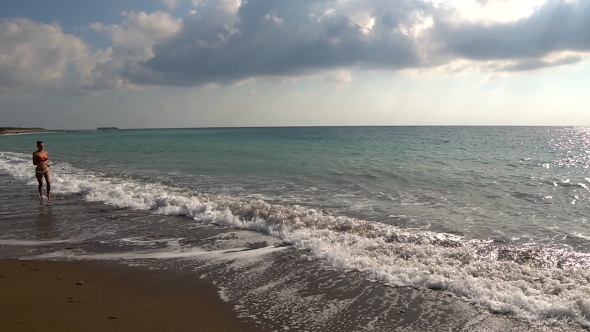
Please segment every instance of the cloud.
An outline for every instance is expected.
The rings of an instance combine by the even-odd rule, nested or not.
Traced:
[[[331,82],[339,84],[343,84],[348,83],[352,81],[352,77],[350,71],[346,70],[338,70],[336,71],[331,73],[325,77],[324,81],[327,82]]]
[[[564,54],[559,54],[553,55],[540,59],[527,59],[521,60],[514,62],[505,64],[496,69],[498,71],[517,72],[520,71],[527,71],[560,66],[572,64],[577,63],[589,57],[581,54],[570,54],[566,53]]]
[[[150,60],[154,55],[152,49],[154,44],[169,39],[182,30],[182,23],[168,13],[162,12],[155,12],[150,14],[143,12],[124,13],[125,20],[120,24],[104,25],[100,23],[91,23],[90,28],[107,34],[111,40],[111,47],[98,51],[91,57],[79,63],[78,68],[82,81],[83,88],[87,90],[103,90],[122,87],[133,88],[138,87],[123,76],[122,72],[128,67],[134,67],[138,62]]]
[[[33,95],[61,91],[76,92],[106,90],[117,88],[139,88],[121,74],[126,67],[133,66],[138,62],[148,60],[154,56],[152,49],[154,44],[169,39],[182,30],[182,23],[168,13],[158,12],[148,14],[144,12],[124,13],[124,21],[120,24],[105,25],[99,22],[88,25],[92,30],[107,34],[111,40],[111,47],[91,52],[90,46],[81,39],[73,35],[64,33],[59,24],[45,24],[26,19],[19,18],[0,21],[0,94],[5,95],[17,90],[21,94]]]
[[[88,56],[88,45],[78,37],[64,33],[61,27],[57,24],[45,24],[22,18],[0,21],[0,95],[11,94],[15,92],[34,95],[43,91],[55,91],[67,84],[68,65],[78,62]]]
[[[149,86],[220,86],[242,82],[266,76],[276,82],[292,82],[303,76],[325,75],[324,80],[335,84],[338,89],[351,80],[350,71],[368,69],[414,72],[428,71],[449,75],[475,70],[492,74],[534,70],[571,64],[587,59],[590,54],[590,1],[542,0],[521,1],[511,0],[302,0],[294,1],[271,0],[191,0],[196,9],[180,19],[166,12],[124,12],[120,24],[91,23],[88,27],[109,37],[111,44],[106,48],[90,51],[91,47],[78,37],[63,32],[58,24],[44,24],[25,19],[0,20],[0,90],[34,91],[69,86],[73,89],[91,91]],[[182,0],[162,0],[170,9],[177,8]]]
[[[161,3],[165,5],[167,5],[170,10],[174,10],[178,8],[179,7],[182,0],[161,0]]]
[[[126,19],[121,25],[111,25],[107,27],[114,44],[119,44],[119,45],[131,43],[134,44],[150,44],[154,42],[163,41],[173,36],[181,30],[182,24],[169,13],[161,12],[156,12],[149,14],[143,12],[133,12],[125,14]]]
[[[538,59],[555,52],[564,51],[590,52],[590,19],[590,2],[564,2],[560,0],[550,0],[528,17],[513,22],[486,24],[480,22],[462,21],[457,21],[440,11],[434,18],[435,26],[430,31],[429,39],[437,42],[441,52],[457,57],[478,61],[497,60]]]
[[[352,76],[349,70],[342,70],[337,70],[325,76],[324,81],[325,82],[334,84],[333,89],[334,91],[338,91],[342,90],[343,86],[346,84],[350,83],[352,80]]]
[[[382,0],[362,1],[365,6],[357,8],[356,2],[343,2],[339,11],[332,8],[342,2],[313,0],[287,1],[251,0],[247,2],[227,0],[211,3],[200,16],[188,16],[184,18],[182,31],[170,39],[154,45],[154,57],[128,68],[124,74],[125,78],[137,84],[166,85],[200,85],[209,83],[230,84],[239,80],[255,77],[298,76],[346,67],[398,69],[420,65],[421,59],[412,36],[405,33],[401,26],[412,26],[421,23],[419,13],[425,10],[432,10],[432,5],[419,1],[404,0],[386,1]],[[363,19],[369,22],[362,26],[354,22]],[[354,16],[360,10],[370,14]]]
[[[214,82],[221,85],[255,77],[293,77],[309,75],[343,68],[399,70],[406,69],[451,68],[455,72],[470,68],[485,71],[522,71],[569,64],[586,59],[582,54],[549,61],[544,58],[552,54],[568,51],[581,53],[590,52],[590,10],[590,3],[575,1],[566,2],[559,0],[523,2],[511,0],[456,0],[451,2],[455,7],[441,3],[413,0],[367,0],[355,1],[303,0],[294,2],[263,0],[251,0],[247,2],[236,0],[224,0],[204,5],[202,15],[185,17],[182,31],[162,42],[154,44],[153,57],[127,69],[122,75],[134,84],[190,86]],[[478,10],[471,13],[472,17],[485,19],[466,19],[472,6]],[[505,9],[514,9],[512,16],[506,16]]]
[[[547,0],[526,0],[528,1],[517,0],[451,0],[449,4],[454,8],[453,13],[449,16],[453,18],[486,24],[490,23],[507,22],[513,22],[528,17],[535,12],[535,10],[547,2]]]

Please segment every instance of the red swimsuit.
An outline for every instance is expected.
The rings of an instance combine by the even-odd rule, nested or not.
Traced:
[[[47,157],[38,156],[36,159],[36,161],[37,163],[44,162],[48,161],[50,159]],[[41,174],[42,174],[48,171],[50,169],[46,168],[45,170],[36,170],[36,173]]]

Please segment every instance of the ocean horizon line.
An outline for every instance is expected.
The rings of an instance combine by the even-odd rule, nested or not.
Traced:
[[[459,125],[437,124],[427,124],[423,125],[409,124],[407,125],[280,125],[258,126],[219,126],[175,127],[138,127],[134,128],[130,127],[117,127],[111,130],[165,130],[188,129],[261,129],[284,128],[394,128],[398,127],[402,128],[417,127],[432,127],[463,128],[467,127],[504,128],[528,128],[532,127],[549,128],[587,127],[590,127],[590,125],[493,125],[477,124]],[[105,127],[95,127],[97,128],[83,129],[64,129],[44,128],[45,130],[74,131],[95,131],[99,128],[107,128]]]

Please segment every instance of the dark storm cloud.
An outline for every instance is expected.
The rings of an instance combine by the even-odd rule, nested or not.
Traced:
[[[512,60],[523,62],[507,69],[518,70],[530,70],[555,65],[555,62],[542,61],[541,58],[553,52],[564,51],[571,51],[584,52],[590,51],[590,1],[575,1],[568,3],[558,0],[550,0],[529,17],[513,22],[505,23],[483,24],[479,22],[467,22],[459,23],[449,20],[442,11],[436,15],[434,27],[431,31],[430,38],[440,46],[440,51],[454,56],[477,61],[502,60]],[[564,60],[562,64],[570,63],[575,58],[571,57]]]
[[[418,1],[403,0],[362,2],[364,8],[348,8],[348,15],[332,1],[302,0],[295,1],[273,0],[251,0],[242,4],[235,16],[219,13],[188,16],[184,21],[183,31],[174,37],[154,47],[155,56],[139,66],[132,66],[125,69],[124,75],[136,84],[198,85],[211,82],[226,83],[258,76],[296,76],[323,70],[345,67],[359,67],[396,69],[420,66],[421,60],[412,37],[401,32],[400,24],[411,26],[415,23],[417,13],[434,10],[432,6]],[[349,17],[367,8],[376,21],[370,33],[363,33],[363,29]]]

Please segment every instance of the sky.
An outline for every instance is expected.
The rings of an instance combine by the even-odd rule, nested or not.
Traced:
[[[22,0],[0,2],[0,126],[42,127],[56,129],[92,129],[97,127],[142,128],[356,125],[590,125],[590,0],[165,0]]]

